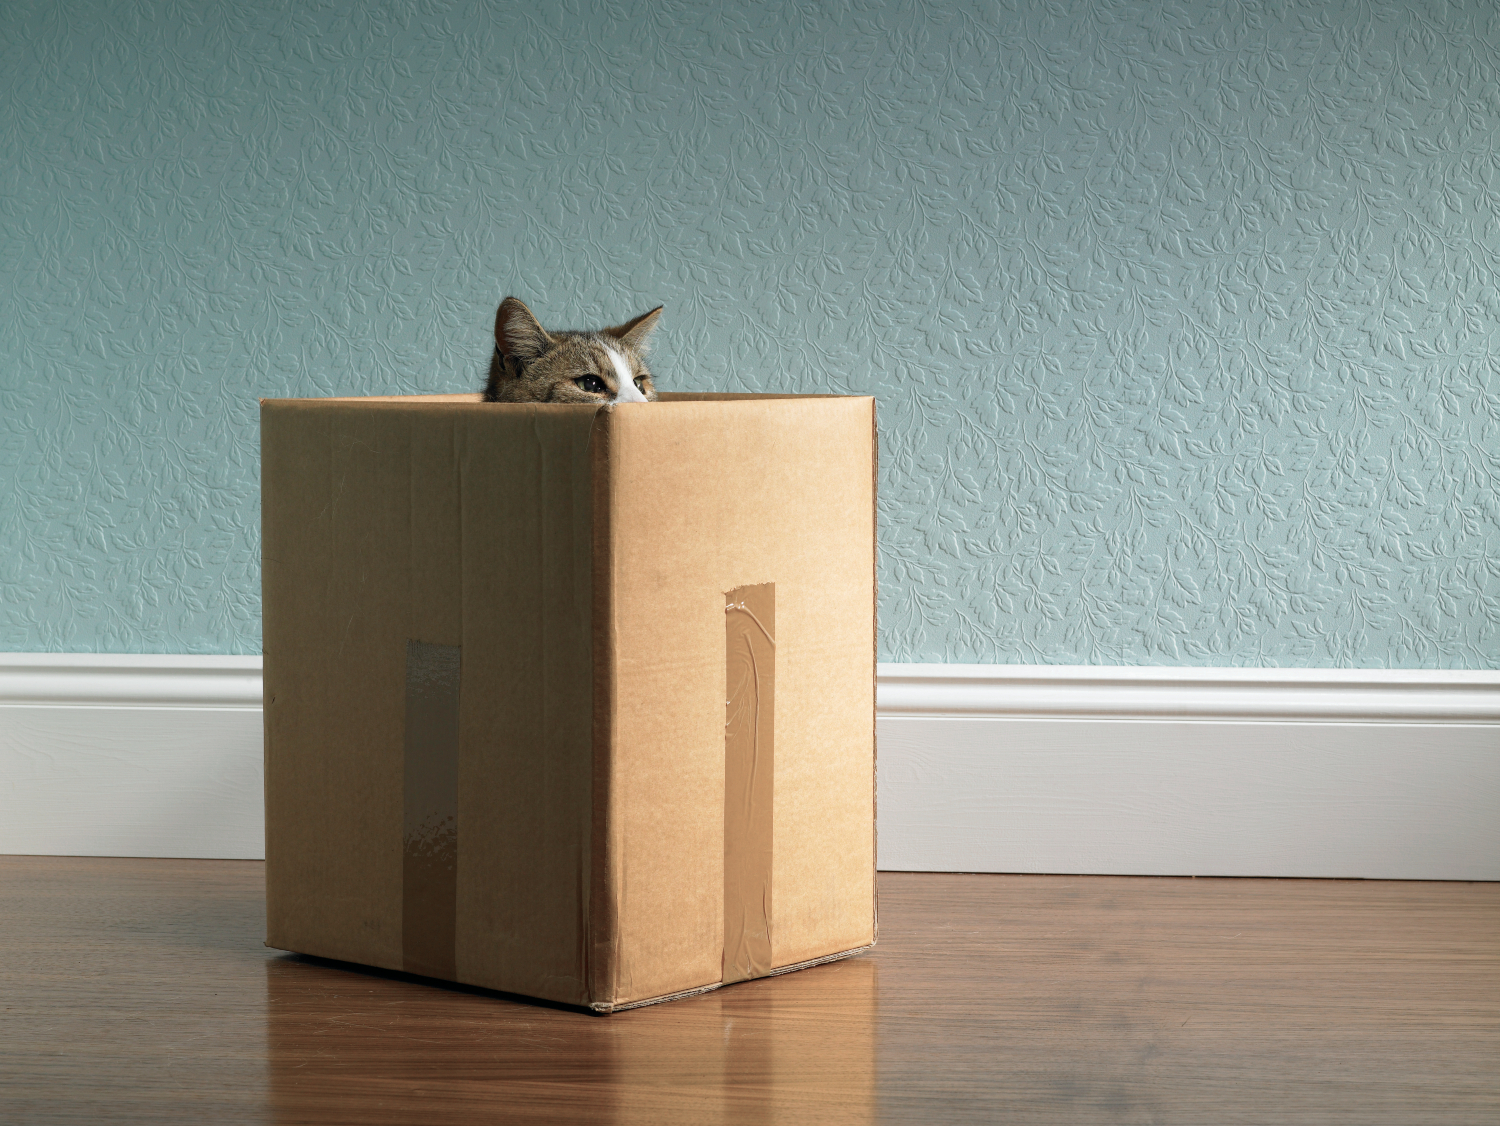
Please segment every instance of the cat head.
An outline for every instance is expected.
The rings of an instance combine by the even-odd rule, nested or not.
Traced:
[[[595,331],[545,330],[524,303],[510,295],[501,302],[496,314],[494,351],[484,398],[490,402],[620,403],[654,401],[658,396],[644,358],[649,337],[659,321],[661,306],[618,326]]]

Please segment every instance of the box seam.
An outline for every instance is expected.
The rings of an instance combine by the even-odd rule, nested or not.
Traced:
[[[611,1006],[618,993],[618,896],[614,878],[615,861],[611,811],[614,741],[615,662],[613,524],[615,469],[614,411],[606,406],[596,413],[590,437],[591,503],[591,632],[593,676],[593,768],[590,831],[591,835],[585,985],[590,1004]]]

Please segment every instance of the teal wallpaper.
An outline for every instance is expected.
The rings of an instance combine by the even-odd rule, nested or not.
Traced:
[[[378,3],[5,0],[0,18],[0,649],[251,653],[259,650],[256,396],[477,390],[486,367],[494,305],[514,291],[553,326],[585,326],[667,303],[655,364],[663,388],[874,392],[883,421],[881,653],[886,660],[1500,668],[1500,9],[1490,0],[1269,0],[760,3],[678,0],[496,4],[435,0]]]

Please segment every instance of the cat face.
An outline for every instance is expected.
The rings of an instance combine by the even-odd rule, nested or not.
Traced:
[[[495,329],[496,342],[484,398],[493,402],[622,403],[654,401],[658,396],[644,358],[648,340],[661,315],[660,306],[621,325],[593,332],[544,330],[530,310],[516,297],[506,297],[497,310]]]

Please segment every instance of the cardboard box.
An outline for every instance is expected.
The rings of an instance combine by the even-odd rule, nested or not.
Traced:
[[[664,395],[661,402],[614,407],[480,403],[476,395],[262,402],[268,946],[462,982],[610,1012],[849,955],[874,944],[874,400],[860,397]]]

